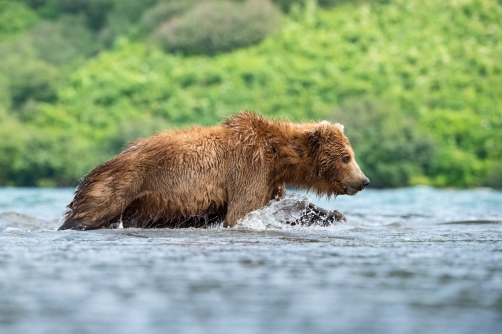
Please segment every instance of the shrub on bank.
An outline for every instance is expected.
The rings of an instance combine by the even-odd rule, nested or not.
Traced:
[[[242,4],[237,2],[223,1],[200,2],[182,16],[177,17],[162,24],[153,36],[153,40],[163,49],[168,52],[180,52],[184,54],[214,54],[220,52],[228,52],[243,47],[258,43],[279,26],[280,12],[267,0],[247,0]]]
[[[186,0],[184,1],[168,1],[160,2],[156,5],[146,10],[141,17],[139,23],[140,30],[144,33],[149,33],[153,31],[157,28],[163,23],[167,22],[172,19],[176,17],[181,16],[184,14],[198,2],[201,0]],[[194,22],[195,26],[199,22]]]

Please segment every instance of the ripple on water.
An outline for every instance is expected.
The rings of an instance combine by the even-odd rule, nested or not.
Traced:
[[[0,213],[0,229],[8,229],[33,230],[53,229],[57,226],[58,220],[47,221],[47,220],[40,219],[23,214],[15,212],[7,211],[9,212]]]
[[[455,221],[443,223],[441,224],[445,225],[470,225],[489,224],[502,224],[502,220],[500,219],[492,219],[490,220],[467,220]]]
[[[330,226],[292,226],[282,223],[287,218],[300,214],[308,198],[303,194],[291,194],[249,215],[234,228],[159,230],[127,229],[87,231],[55,231],[58,219],[71,197],[71,191],[20,190],[0,189],[0,333],[117,332],[131,333],[141,331],[152,333],[179,332],[193,333],[220,332],[301,333],[360,332],[383,333],[417,332],[466,333],[498,333],[501,327],[502,293],[502,193],[484,190],[446,191],[421,187],[395,190],[367,191],[352,197],[339,196],[336,200],[313,199],[320,206],[345,212],[349,222]]]

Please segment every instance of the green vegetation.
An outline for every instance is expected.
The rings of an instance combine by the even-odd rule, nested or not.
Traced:
[[[35,24],[38,20],[36,13],[22,3],[11,1],[0,1],[0,42],[16,36]]]
[[[13,2],[0,0],[0,16],[13,18],[0,23],[0,185],[64,186],[73,184],[93,167],[118,153],[128,141],[166,129],[194,124],[213,125],[229,114],[244,109],[255,110],[268,117],[301,121],[307,119],[327,119],[345,124],[359,163],[376,187],[392,187],[423,184],[443,187],[502,186],[502,26],[502,2],[494,0],[437,1],[433,0],[315,1],[272,1],[282,10],[282,14],[267,0],[195,0],[183,2],[171,0],[26,0]],[[229,13],[228,21],[218,18],[222,10]]]
[[[433,175],[432,171],[433,165],[438,159],[437,154],[437,144],[429,133],[418,131],[417,123],[413,118],[402,113],[391,103],[384,103],[369,97],[349,101],[343,103],[334,113],[333,120],[342,123],[346,128],[345,133],[350,138],[351,144],[357,152],[356,158],[361,168],[370,179],[373,187],[396,187],[406,185],[429,183],[424,175]]]
[[[262,40],[279,25],[280,11],[267,0],[248,0],[242,4],[230,1],[216,1],[202,2],[195,4],[193,8],[178,18],[173,19],[161,24],[154,35],[153,40],[167,52],[181,52],[185,54],[215,54],[221,52],[227,52],[239,48],[254,44]]]

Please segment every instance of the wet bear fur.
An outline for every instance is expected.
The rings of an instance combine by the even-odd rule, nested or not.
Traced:
[[[132,142],[123,152],[92,170],[81,182],[75,192],[73,200],[67,207],[60,230],[69,229],[86,230],[121,226],[146,228],[159,227],[202,227],[223,221],[225,226],[232,227],[249,212],[262,207],[271,200],[282,196],[287,186],[309,190],[321,195],[354,194],[363,189],[369,182],[357,165],[351,146],[343,133],[343,126],[327,122],[298,124],[284,121],[270,121],[254,113],[245,111],[227,118],[222,124],[211,127],[195,127],[165,132]],[[311,205],[305,209],[311,217],[318,217],[328,221],[346,220],[338,211],[330,212]]]

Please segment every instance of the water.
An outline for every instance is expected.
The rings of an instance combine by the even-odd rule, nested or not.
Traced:
[[[251,215],[235,228],[156,230],[127,229],[86,231],[55,231],[63,209],[72,197],[72,190],[28,189],[0,189],[0,333],[7,333],[230,333],[501,333],[502,322],[502,192],[485,189],[462,191],[416,188],[383,191],[367,190],[353,197],[340,196],[335,200],[313,200],[324,208],[341,210],[349,218],[347,223],[334,226],[292,227],[281,223],[281,216],[292,211],[302,197],[294,195]]]

